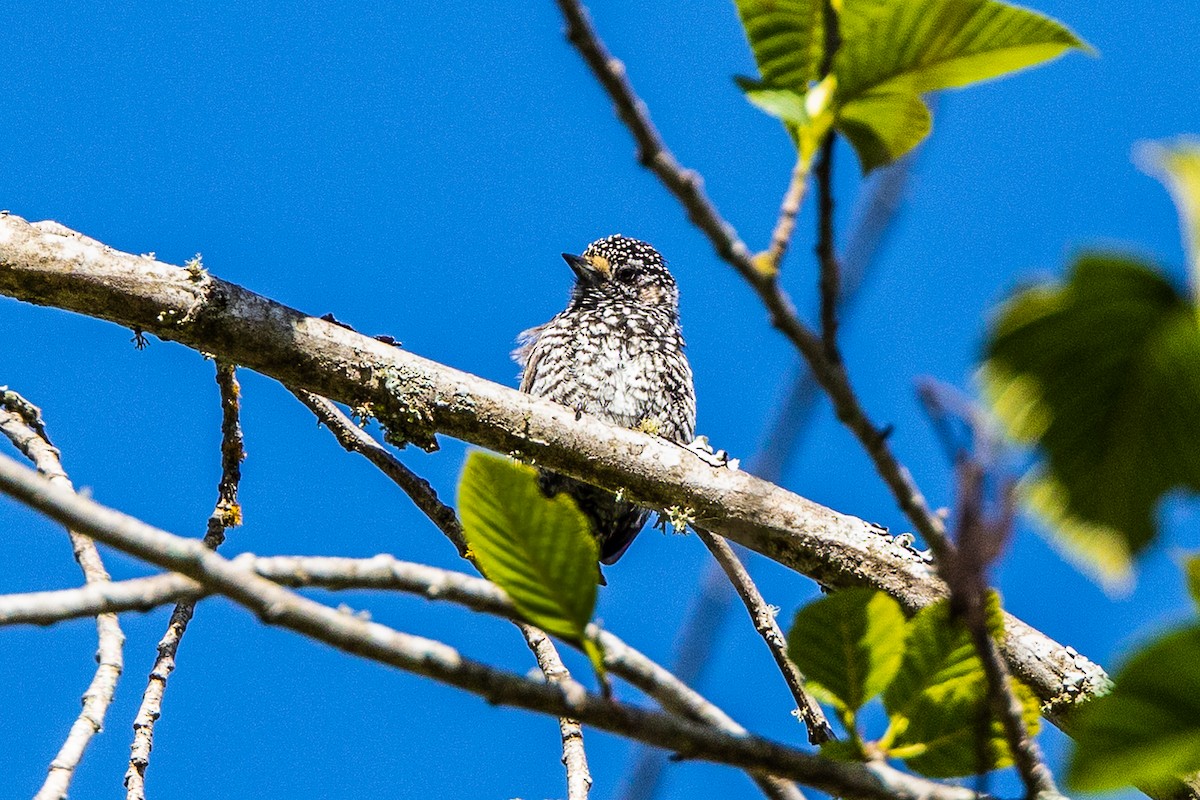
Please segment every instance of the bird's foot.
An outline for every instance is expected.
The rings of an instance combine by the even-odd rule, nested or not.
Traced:
[[[731,458],[725,450],[714,450],[705,435],[696,436],[691,443],[681,446],[697,455],[708,464],[715,467],[723,467],[733,470],[739,470],[740,460],[736,458]]]

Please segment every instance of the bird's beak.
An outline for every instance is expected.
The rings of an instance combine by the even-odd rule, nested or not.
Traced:
[[[562,257],[574,272],[578,279],[594,283],[609,277],[611,272],[610,267],[606,259],[602,258],[575,255],[563,252]]]

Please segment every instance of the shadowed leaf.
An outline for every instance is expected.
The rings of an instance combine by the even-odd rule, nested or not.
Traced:
[[[1135,655],[1116,677],[1112,693],[1090,702],[1079,710],[1074,737],[1076,745],[1068,768],[1068,783],[1079,791],[1104,791],[1137,784],[1142,788],[1172,788],[1175,775],[1184,775],[1200,770],[1200,627],[1192,627],[1159,639]]]
[[[1003,307],[992,329],[981,377],[986,397],[1013,439],[1036,446],[1044,461],[1026,480],[1022,491],[1029,506],[1051,525],[1055,543],[1112,587],[1128,580],[1132,559],[1155,537],[1155,508],[1163,495],[1176,488],[1200,489],[1200,339],[1193,307],[1156,271],[1131,258],[1093,253],[1080,258],[1064,285],[1042,285],[1020,293]]]
[[[896,160],[916,146],[930,133],[932,118],[928,108],[920,96],[909,92],[879,90],[867,92],[847,102],[840,110],[837,120],[838,128],[851,143],[859,157],[863,171],[867,172]]]
[[[1191,596],[1198,608],[1200,608],[1200,555],[1194,555],[1186,560],[1185,567],[1185,575],[1188,589]]]

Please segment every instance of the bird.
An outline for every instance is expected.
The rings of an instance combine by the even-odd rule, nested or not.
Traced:
[[[574,410],[578,420],[584,413],[623,427],[642,430],[686,446],[693,441],[696,421],[696,402],[692,370],[684,352],[685,344],[681,331],[677,285],[660,253],[647,242],[617,234],[591,242],[581,255],[561,254],[576,277],[566,309],[544,324],[521,332],[513,358],[522,368],[519,391],[551,400]],[[610,566],[622,557],[651,514],[607,490],[545,470],[539,470],[539,487],[547,497],[566,492],[586,516],[599,547],[600,563]]]

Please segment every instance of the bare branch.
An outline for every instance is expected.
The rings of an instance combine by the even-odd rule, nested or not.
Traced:
[[[723,220],[704,191],[702,178],[693,170],[683,168],[666,146],[650,118],[646,105],[634,92],[627,78],[623,63],[613,57],[595,32],[585,8],[575,0],[556,0],[566,22],[566,37],[578,50],[613,102],[618,117],[632,133],[637,144],[637,160],[645,167],[652,171],[685,208],[691,221],[707,235],[721,257],[733,264],[748,277],[759,274],[753,263],[749,249],[738,237],[732,226]]]
[[[567,800],[587,800],[592,784],[592,780],[584,748],[582,727],[578,720],[566,717],[559,717],[559,724],[562,743],[562,759],[567,775]],[[570,688],[575,685],[552,642],[544,632],[526,623],[517,623],[520,628],[544,675],[550,683]]]
[[[75,770],[92,738],[101,731],[123,667],[123,647],[124,637],[115,614],[101,613],[96,615],[98,646],[96,657],[98,664],[92,680],[82,696],[82,708],[62,746],[50,765],[46,779],[35,796],[35,800],[59,800],[66,797]],[[59,451],[50,443],[39,409],[14,391],[2,389],[0,393],[0,429],[51,484],[73,492],[73,487],[61,464]],[[68,527],[68,531],[75,559],[79,564],[87,584],[94,586],[108,586],[110,577],[92,540]]]
[[[767,646],[795,700],[799,717],[806,726],[810,743],[818,745],[835,738],[832,729],[819,705],[806,691],[804,685],[805,679],[787,653],[787,642],[771,608],[764,599],[737,555],[723,538],[697,526],[696,533],[708,548],[743,601],[757,630]]]
[[[802,206],[808,183],[811,165],[811,160],[801,155],[797,158],[780,210],[767,251],[755,257],[759,264],[760,270],[770,273],[776,273],[780,270],[783,260],[795,229],[797,215]]]
[[[435,490],[427,481],[414,473],[374,438],[356,425],[330,400],[302,390],[293,390],[294,394],[307,406],[330,431],[345,450],[364,456],[408,495],[414,503],[456,547],[461,557],[468,558],[468,547],[455,511],[440,500]]]
[[[453,509],[441,502],[432,486],[403,465],[394,455],[349,419],[330,400],[299,390],[296,395],[329,429],[345,450],[363,455],[394,481],[454,544],[463,558],[470,560],[459,520]],[[603,647],[606,667],[659,701],[663,707],[692,719],[738,735],[746,733],[743,729],[672,674],[607,632],[594,630]],[[575,738],[578,721],[560,718],[564,747],[564,761],[570,778],[575,776],[579,787],[583,779],[576,776],[588,774],[587,785],[591,785],[582,745],[582,732]],[[753,773],[752,778],[771,800],[804,800],[792,782]],[[541,633],[522,621],[511,607],[504,615],[515,621],[532,649],[531,634]],[[578,740],[578,755],[567,751]],[[549,680],[550,675],[539,657],[539,665]],[[568,760],[583,765],[573,770]]]
[[[0,490],[58,521],[138,558],[185,575],[253,611],[266,623],[288,628],[348,652],[424,676],[477,694],[490,702],[570,718],[668,749],[685,756],[784,776],[840,796],[886,800],[975,800],[974,792],[906,775],[881,763],[859,764],[836,762],[754,736],[733,736],[671,715],[645,710],[586,692],[577,683],[569,686],[537,682],[474,661],[442,643],[403,633],[317,603],[258,576],[192,540],[169,534],[60,488],[5,457],[0,457]]]
[[[294,391],[296,395],[333,434],[344,449],[364,456],[399,486],[455,546],[462,557],[474,564],[461,525],[454,510],[440,500],[432,486],[405,466],[389,451],[355,424],[331,401],[308,392]],[[562,745],[562,759],[568,778],[568,800],[587,800],[592,783],[584,746],[582,727],[578,720],[562,717],[559,722]],[[514,616],[513,620],[533,653],[544,676],[552,683],[567,684],[572,682],[571,675],[562,662],[553,643],[545,633]]]
[[[840,266],[836,252],[834,231],[833,160],[836,138],[832,131],[824,137],[816,163],[815,174],[818,187],[818,238],[815,250],[818,260],[820,272],[819,284],[821,333],[825,359],[839,365],[842,360],[837,340],[838,326],[838,302],[841,292],[841,281]],[[827,8],[826,19],[835,15]]]
[[[145,800],[145,775],[153,745],[154,727],[161,714],[162,704],[168,680],[175,667],[178,646],[195,612],[195,600],[186,600],[176,605],[170,618],[167,630],[157,646],[157,656],[133,724],[134,736],[130,749],[130,760],[124,779],[128,800]],[[240,419],[240,387],[236,378],[236,368],[232,363],[218,361],[216,365],[216,382],[218,386],[222,411],[221,433],[221,475],[218,486],[218,499],[207,523],[203,544],[214,550],[224,541],[226,529],[240,524],[242,513],[238,498],[241,462],[245,457]]]
[[[856,204],[853,227],[847,237],[839,307],[844,315],[857,297],[899,207],[915,154],[910,155],[871,175]],[[822,393],[805,362],[800,360],[782,400],[773,411],[756,454],[750,459],[747,468],[750,473],[773,482],[780,480]],[[687,684],[698,682],[735,596],[720,567],[711,561],[704,571],[690,610],[678,636],[679,644],[674,670]],[[660,751],[645,746],[636,748],[622,800],[650,800],[655,796],[666,761]]]
[[[702,180],[695,171],[680,167],[651,121],[645,104],[634,92],[619,61],[613,58],[595,32],[584,8],[575,0],[556,0],[567,21],[567,38],[575,45],[616,106],[618,117],[630,130],[639,146],[639,161],[650,168],[687,211],[692,222],[708,237],[720,257],[736,269],[758,296],[768,312],[771,324],[791,342],[811,366],[814,376],[830,398],[838,419],[858,438],[902,510],[936,555],[945,551],[947,541],[944,522],[933,513],[913,479],[892,452],[887,440],[889,432],[874,425],[855,393],[840,359],[830,359],[821,338],[800,319],[790,298],[778,283],[777,275],[758,269],[747,247],[702,190]]]
[[[741,471],[711,465],[687,449],[653,436],[607,424],[540,398],[533,397],[438,364],[297,311],[214,277],[114,250],[53,223],[30,224],[12,215],[0,216],[0,293],[137,327],[264,373],[284,383],[354,405],[371,402],[393,436],[407,436],[432,447],[434,430],[501,452],[517,452],[547,468],[615,491],[621,488],[632,501],[651,508],[691,507],[699,524],[834,588],[866,584],[887,592],[912,612],[945,596],[946,590],[922,557],[865,521],[830,510]],[[1107,677],[1098,666],[1010,616],[1003,650],[1014,673],[1039,693],[1049,717],[1061,722],[1075,705],[1109,686]]]

